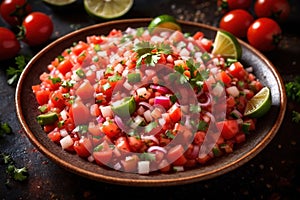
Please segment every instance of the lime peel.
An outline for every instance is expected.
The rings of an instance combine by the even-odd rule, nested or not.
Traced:
[[[133,6],[134,0],[84,0],[84,7],[87,12],[88,13],[93,16],[105,19],[111,19],[115,18],[120,17],[126,14],[131,8]]]
[[[246,108],[244,114],[244,116],[247,116],[257,118],[261,117],[267,113],[270,109],[272,104],[271,95],[270,89],[269,88],[265,86],[247,102]]]
[[[49,4],[51,5],[58,6],[62,6],[70,4],[76,2],[76,0],[43,0],[44,2]]]
[[[237,60],[241,58],[242,54],[242,49],[240,44],[236,38],[235,36],[228,32],[223,30],[218,30],[214,41],[212,52],[212,54],[216,55],[220,55],[227,58],[237,59]]]
[[[161,28],[165,29],[176,30],[181,31],[181,28],[175,17],[172,16],[167,14],[162,14],[164,15],[160,15],[152,19],[148,26],[149,30],[153,30],[152,31],[157,28]]]

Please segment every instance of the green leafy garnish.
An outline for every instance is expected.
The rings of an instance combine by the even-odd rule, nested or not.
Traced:
[[[287,97],[291,100],[300,103],[300,76],[297,77],[293,80],[295,81],[291,81],[285,84],[286,92]]]
[[[13,86],[16,85],[19,79],[19,78],[25,67],[31,58],[31,57],[26,56],[22,55],[15,57],[15,61],[16,67],[14,67],[10,66],[6,71],[6,73],[9,79],[7,81],[8,84]]]
[[[161,56],[161,54],[170,54],[172,53],[172,49],[170,45],[168,44],[163,43],[157,44],[152,44],[146,41],[142,41],[142,42],[135,44],[133,50],[138,53],[138,59],[136,65],[139,66],[141,65],[143,61],[144,61],[146,65],[155,66],[156,62],[157,63]]]
[[[300,113],[296,111],[292,111],[292,121],[296,123],[299,123],[300,121]]]

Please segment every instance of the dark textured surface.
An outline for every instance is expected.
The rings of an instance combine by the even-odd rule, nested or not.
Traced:
[[[29,178],[24,182],[12,182],[9,188],[4,184],[6,180],[5,165],[0,165],[0,199],[99,199],[105,196],[117,198],[148,199],[158,198],[169,199],[186,199],[195,196],[199,199],[214,199],[219,196],[235,199],[299,199],[300,195],[299,175],[300,167],[299,152],[300,133],[299,131],[300,125],[291,121],[292,110],[300,110],[300,106],[289,100],[284,120],[277,134],[265,149],[247,163],[232,171],[216,178],[182,186],[162,187],[135,187],[114,185],[90,180],[69,172],[49,160],[33,146],[22,131],[15,112],[14,100],[15,88],[6,84],[5,69],[14,61],[0,62],[0,120],[9,123],[13,129],[13,134],[0,138],[0,153],[7,153],[11,154],[18,167],[27,166],[29,173]],[[182,19],[194,20],[212,25],[216,25],[219,18],[215,13],[216,9],[214,1],[173,1],[169,0],[157,1],[135,0],[134,8],[122,18],[145,17],[153,17],[160,14],[167,13],[176,15]],[[299,2],[295,0],[292,3],[292,14],[289,20],[282,25],[284,36],[280,49],[264,54],[274,65],[280,73],[285,82],[292,80],[296,75],[300,75],[300,33],[295,30],[300,24],[299,13],[300,9]],[[40,1],[32,0],[33,9],[48,13],[54,19],[55,29],[52,40],[80,28],[100,22],[88,16],[85,12],[80,1],[71,7],[68,12],[63,8],[55,9],[44,4]],[[34,55],[43,47],[30,48],[24,45],[22,53]],[[0,20],[0,26],[5,24]]]

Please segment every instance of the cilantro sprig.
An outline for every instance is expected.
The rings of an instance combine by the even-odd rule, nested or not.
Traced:
[[[297,103],[300,103],[300,76],[298,76],[292,81],[290,81],[285,84],[286,94],[289,100],[293,101]],[[300,121],[300,113],[294,110],[292,112],[292,121],[296,123],[299,123]]]
[[[297,76],[294,80],[286,83],[285,86],[286,90],[286,94],[289,99],[293,101],[297,101],[295,102],[300,103],[300,76]]]
[[[16,167],[15,162],[11,156],[11,155],[5,153],[1,153],[0,156],[1,163],[5,163],[3,164],[7,165],[6,170],[6,172],[8,176],[6,180],[6,185],[9,186],[11,179],[15,180],[16,181],[25,181],[28,177],[28,171],[26,167],[19,167],[21,168]]]
[[[139,66],[141,65],[143,61],[144,61],[146,65],[155,66],[156,62],[157,63],[161,56],[161,54],[170,54],[172,53],[172,49],[170,45],[165,43],[163,43],[153,44],[147,41],[142,41],[134,45],[136,46],[134,46],[133,50],[138,53],[138,59],[136,65]]]
[[[9,66],[9,67],[6,71],[6,73],[8,77],[7,83],[12,86],[15,86],[17,83],[21,74],[29,61],[31,58],[32,57],[22,55],[18,55],[20,56],[15,57],[15,65],[17,66]]]

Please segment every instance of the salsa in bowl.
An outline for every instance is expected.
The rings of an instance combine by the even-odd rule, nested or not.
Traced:
[[[204,25],[181,21],[183,32],[176,31],[172,32],[167,31],[151,34],[149,30],[142,28],[147,26],[149,19],[115,21],[88,27],[65,36],[49,45],[33,58],[24,71],[18,84],[16,97],[18,116],[30,140],[46,155],[62,166],[76,173],[98,180],[121,184],[144,185],[164,185],[181,184],[211,178],[231,170],[246,162],[266,146],[275,134],[282,120],[285,107],[285,98],[282,92],[282,81],[276,70],[265,58],[252,48],[240,41],[243,51],[241,60],[230,60],[219,55],[211,55],[211,46],[205,46],[201,39],[213,40],[218,29]],[[243,115],[248,101],[265,86],[271,90],[272,106],[264,117],[278,116],[270,120],[270,126],[263,126],[254,118]],[[25,101],[35,102],[28,107]]]

